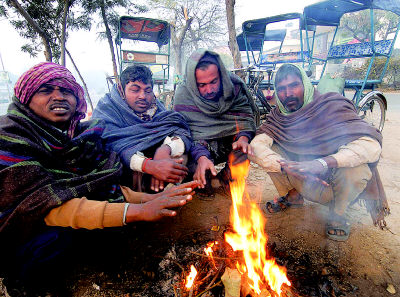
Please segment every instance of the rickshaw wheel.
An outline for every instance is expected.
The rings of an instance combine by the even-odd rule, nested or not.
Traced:
[[[380,131],[382,131],[384,126],[386,113],[386,109],[385,104],[382,98],[376,95],[373,95],[361,106],[358,109],[358,115],[365,121],[374,127],[375,127]]]

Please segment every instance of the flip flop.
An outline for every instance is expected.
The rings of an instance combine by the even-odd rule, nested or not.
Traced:
[[[278,199],[271,200],[266,203],[266,210],[270,213],[274,213],[281,212],[286,210],[290,207],[295,208],[303,207],[304,199],[302,199],[303,202],[301,203],[292,203],[287,200],[289,194],[287,194],[287,195],[279,197]]]
[[[337,241],[345,241],[349,238],[350,230],[351,225],[350,224],[345,217],[335,214],[337,213],[331,212],[329,220],[326,224],[325,228],[325,232],[328,238],[329,239]],[[338,230],[344,233],[344,235],[340,235],[336,234]],[[335,235],[328,232],[331,231],[335,231]],[[338,223],[334,225],[333,222],[334,222]]]

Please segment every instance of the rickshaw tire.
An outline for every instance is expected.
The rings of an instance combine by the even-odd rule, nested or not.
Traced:
[[[384,126],[386,115],[386,110],[387,106],[384,100],[381,96],[374,94],[365,102],[360,106],[357,108],[358,112],[358,115],[364,120],[382,132]],[[379,108],[376,119],[373,122],[373,118],[372,113],[378,109]]]

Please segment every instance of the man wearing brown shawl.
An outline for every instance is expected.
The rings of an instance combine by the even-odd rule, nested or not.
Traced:
[[[267,203],[267,211],[272,212],[281,211],[290,206],[301,206],[306,199],[329,206],[329,216],[326,226],[326,235],[333,240],[344,241],[349,237],[350,226],[345,217],[346,208],[359,199],[364,199],[374,222],[382,227],[385,223],[384,217],[389,211],[384,191],[376,167],[381,151],[382,137],[379,131],[359,118],[352,102],[339,94],[331,92],[322,95],[314,89],[303,69],[295,65],[285,64],[276,73],[275,86],[278,107],[271,112],[266,121],[259,129],[251,145],[254,153],[250,159],[265,168],[269,174],[281,197]]]
[[[102,229],[106,227],[116,227],[138,221],[154,221],[164,217],[170,217],[178,214],[172,208],[181,206],[191,199],[190,193],[197,183],[188,183],[154,195],[133,192],[128,188],[118,185],[122,172],[122,166],[116,153],[105,151],[101,136],[104,130],[104,126],[101,121],[90,121],[79,123],[86,113],[86,104],[83,90],[69,71],[65,67],[46,61],[33,67],[23,74],[16,83],[14,91],[15,95],[5,116],[0,117],[0,187],[1,191],[0,208],[0,264],[0,270],[10,267],[18,277],[27,282],[40,279],[46,279],[43,274],[58,276],[47,264],[62,255],[68,247],[71,229],[66,227],[90,229]]]
[[[211,183],[211,177],[217,175],[214,165],[228,161],[228,155],[233,151],[238,159],[244,157],[248,152],[250,140],[254,137],[256,126],[255,128],[254,116],[256,108],[244,82],[237,76],[227,70],[218,54],[204,49],[199,49],[193,53],[187,61],[185,83],[179,86],[174,97],[174,109],[184,115],[189,125],[194,142],[191,148],[191,157],[188,166],[195,179],[200,181],[206,189],[206,195],[212,194]],[[223,187],[227,190],[230,176],[228,163],[218,176]]]

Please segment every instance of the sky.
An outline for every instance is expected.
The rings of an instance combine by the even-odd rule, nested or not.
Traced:
[[[80,70],[84,73],[90,73],[94,72],[98,73],[111,74],[112,70],[109,48],[106,40],[98,40],[96,33],[97,29],[95,25],[91,32],[77,31],[71,32],[68,41],[67,46]],[[1,35],[0,52],[4,64],[5,70],[13,73],[18,76],[28,69],[32,66],[44,60],[44,56],[41,52],[37,58],[31,58],[27,53],[21,52],[20,48],[24,43],[24,41],[10,24],[7,19],[0,18],[0,29]],[[277,1],[265,0],[236,0],[235,13],[236,23],[236,27],[240,26],[243,22],[247,20],[266,17],[284,13],[295,12],[302,12],[304,6],[317,2],[317,0],[281,0]],[[67,59],[67,67],[72,71],[72,65]],[[143,15],[149,17],[148,13]],[[0,64],[0,71],[2,69]]]

